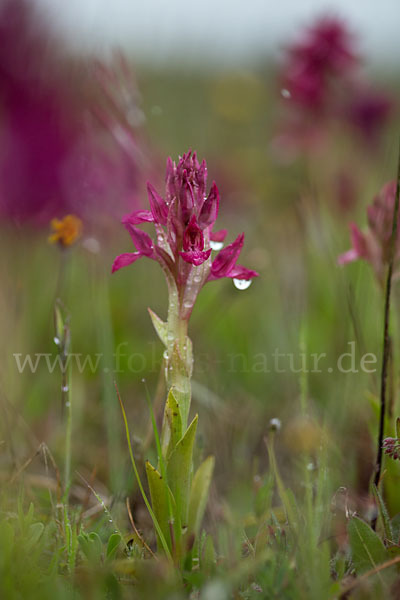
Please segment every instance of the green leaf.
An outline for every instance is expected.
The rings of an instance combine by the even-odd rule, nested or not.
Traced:
[[[108,541],[107,547],[106,554],[107,559],[109,560],[113,559],[115,555],[119,545],[121,541],[121,536],[117,533],[112,533]]]
[[[178,514],[183,528],[187,527],[188,523],[188,513],[190,489],[192,466],[192,457],[198,419],[198,415],[196,415],[186,432],[177,444],[169,459],[167,467],[168,483],[175,500]]]
[[[96,532],[91,532],[89,535],[84,532],[78,536],[78,541],[81,548],[88,561],[94,564],[100,564],[102,557],[103,545],[100,538]]]
[[[149,461],[146,461],[146,472],[149,486],[152,508],[163,535],[168,544],[169,548],[171,548],[170,541],[169,520],[168,495],[168,488],[166,482],[158,471],[153,467]],[[163,547],[160,538],[157,532],[157,543],[160,551]]]
[[[166,347],[168,344],[168,327],[167,323],[161,320],[160,317],[149,308],[148,307],[148,311],[152,321],[155,330],[159,338]]]
[[[214,468],[215,460],[213,456],[209,456],[198,468],[194,476],[191,488],[189,506],[188,529],[188,534],[194,534],[197,538],[204,514],[208,498],[209,490]]]
[[[381,518],[384,530],[386,540],[393,542],[394,540],[394,534],[389,515],[381,494],[379,490],[375,484],[372,485],[372,490],[377,503],[378,507],[379,514]]]
[[[391,519],[391,527],[393,531],[393,540],[396,544],[399,542],[400,538],[400,513],[396,515]]]
[[[204,544],[201,555],[201,566],[205,573],[209,574],[215,569],[215,565],[216,559],[214,546],[212,537],[209,535],[207,535]]]
[[[33,548],[37,544],[43,533],[44,529],[44,524],[40,522],[32,524],[29,526],[27,538],[25,542],[25,546],[27,550]]]
[[[349,522],[348,527],[349,541],[351,550],[352,558],[356,572],[360,574],[374,568],[378,565],[382,563],[389,557],[382,541],[375,531],[364,521],[357,517],[353,517]]]
[[[0,566],[5,564],[11,557],[13,553],[14,547],[14,541],[15,535],[14,530],[11,524],[6,521],[0,522],[0,546],[1,550],[0,555]]]
[[[162,454],[168,460],[171,453],[178,443],[182,436],[182,422],[179,405],[176,400],[172,388],[169,392],[166,403],[161,440]]]

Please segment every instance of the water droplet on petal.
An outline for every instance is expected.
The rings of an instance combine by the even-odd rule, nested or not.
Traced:
[[[281,94],[284,99],[290,99],[291,97],[291,93],[288,89],[284,88],[282,89],[281,90]]]
[[[249,288],[253,280],[239,279],[234,278],[233,281],[235,287],[239,290],[245,290]]]
[[[216,241],[212,241],[211,239],[210,244],[210,248],[211,246],[212,250],[217,251],[221,250],[223,247],[223,242]]]

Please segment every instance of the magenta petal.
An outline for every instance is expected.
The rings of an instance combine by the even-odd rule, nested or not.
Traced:
[[[199,217],[199,226],[204,229],[206,227],[213,225],[216,220],[218,215],[219,203],[219,192],[215,182],[213,182],[209,194],[202,207]]]
[[[142,254],[149,257],[153,255],[154,250],[154,246],[152,238],[146,233],[130,224],[131,223],[125,223],[125,226],[129,233],[138,251]]]
[[[245,268],[244,266],[239,265],[235,265],[231,270],[227,276],[227,277],[232,278],[243,280],[250,280],[254,278],[260,276],[258,275],[260,274],[253,270]]]
[[[358,254],[355,249],[352,248],[338,257],[337,261],[339,265],[344,265],[354,261],[360,258]]]
[[[350,226],[351,232],[351,239],[354,250],[357,254],[359,258],[368,258],[368,254],[367,241],[365,236],[353,222]]]
[[[204,263],[209,258],[211,253],[211,249],[203,252],[197,250],[185,252],[180,252],[180,256],[187,262],[195,266],[198,266]]]
[[[240,254],[244,240],[244,234],[242,233],[237,237],[235,241],[227,246],[218,253],[212,264],[209,280],[222,278],[228,276],[235,264]]]
[[[130,223],[128,224],[134,225],[146,222],[154,222],[154,218],[151,211],[143,210],[138,210],[129,215],[124,216],[121,223],[125,224]]]
[[[124,253],[116,257],[113,263],[112,268],[112,274],[120,269],[133,263],[143,255],[139,251],[134,253]]]
[[[168,207],[164,200],[158,193],[154,187],[150,182],[147,182],[147,186],[148,196],[151,208],[151,212],[154,218],[154,222],[158,223],[161,225],[166,225],[168,214]]]
[[[212,241],[219,242],[223,242],[225,239],[227,234],[227,230],[225,229],[223,229],[218,231],[210,233],[210,240]]]
[[[183,236],[183,249],[186,251],[202,251],[204,248],[204,238],[203,233],[197,223],[196,217],[193,213],[188,225],[185,230]]]

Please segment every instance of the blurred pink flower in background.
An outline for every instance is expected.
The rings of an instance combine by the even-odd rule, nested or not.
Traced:
[[[378,195],[374,198],[373,202],[367,209],[368,230],[364,233],[353,223],[350,225],[352,248],[338,257],[338,263],[342,265],[361,259],[368,261],[372,266],[379,281],[381,281],[389,258],[394,208],[396,195],[396,181],[391,181],[383,186]],[[400,215],[398,216],[397,233],[395,256],[396,261],[400,258]]]
[[[318,20],[304,32],[299,41],[288,47],[287,51],[286,60],[282,74],[282,86],[288,92],[293,103],[301,106],[304,110],[313,112],[326,109],[330,101],[330,88],[336,78],[343,78],[357,66],[359,60],[355,52],[353,37],[343,22],[337,19],[325,17]]]
[[[98,84],[93,74],[83,64],[67,59],[30,4],[24,0],[8,0],[2,7],[0,14],[0,38],[2,51],[0,57],[0,218],[18,222],[48,223],[51,218],[73,213],[93,222],[104,214],[122,215],[135,201],[135,193],[146,161],[140,150],[134,134],[135,128],[141,124],[137,103],[137,90],[129,70],[121,58],[118,59],[116,76],[112,68],[104,67]],[[130,96],[123,90],[130,103],[130,119],[126,120],[116,98],[121,91],[122,85],[135,91]],[[106,73],[109,78],[120,76],[120,85],[116,86],[112,106],[110,94],[106,98],[104,79]],[[118,71],[124,70],[122,78]]]
[[[351,96],[345,108],[345,116],[350,124],[358,131],[365,141],[369,142],[373,145],[378,139],[389,119],[393,110],[393,103],[386,94],[380,91],[376,91],[370,87],[360,87],[355,94]]]
[[[324,17],[318,19],[300,35],[299,39],[286,49],[278,77],[283,109],[278,135],[272,145],[285,159],[285,154],[290,158],[294,158],[299,151],[314,152],[331,138],[332,134],[329,128],[332,123],[338,123],[351,134],[357,132],[362,137],[363,147],[373,148],[377,146],[381,133],[387,124],[393,108],[393,100],[381,91],[375,91],[365,79],[362,69],[363,65],[357,46],[356,39],[345,22],[335,17]]]

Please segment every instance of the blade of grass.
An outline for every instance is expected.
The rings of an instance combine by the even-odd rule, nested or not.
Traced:
[[[116,382],[115,385],[116,391],[123,417],[131,462],[138,485],[144,501],[151,517],[155,528],[158,534],[167,558],[172,562],[172,557],[169,548],[157,519],[152,509],[149,501],[143,487],[133,454],[128,423],[126,414]]]

